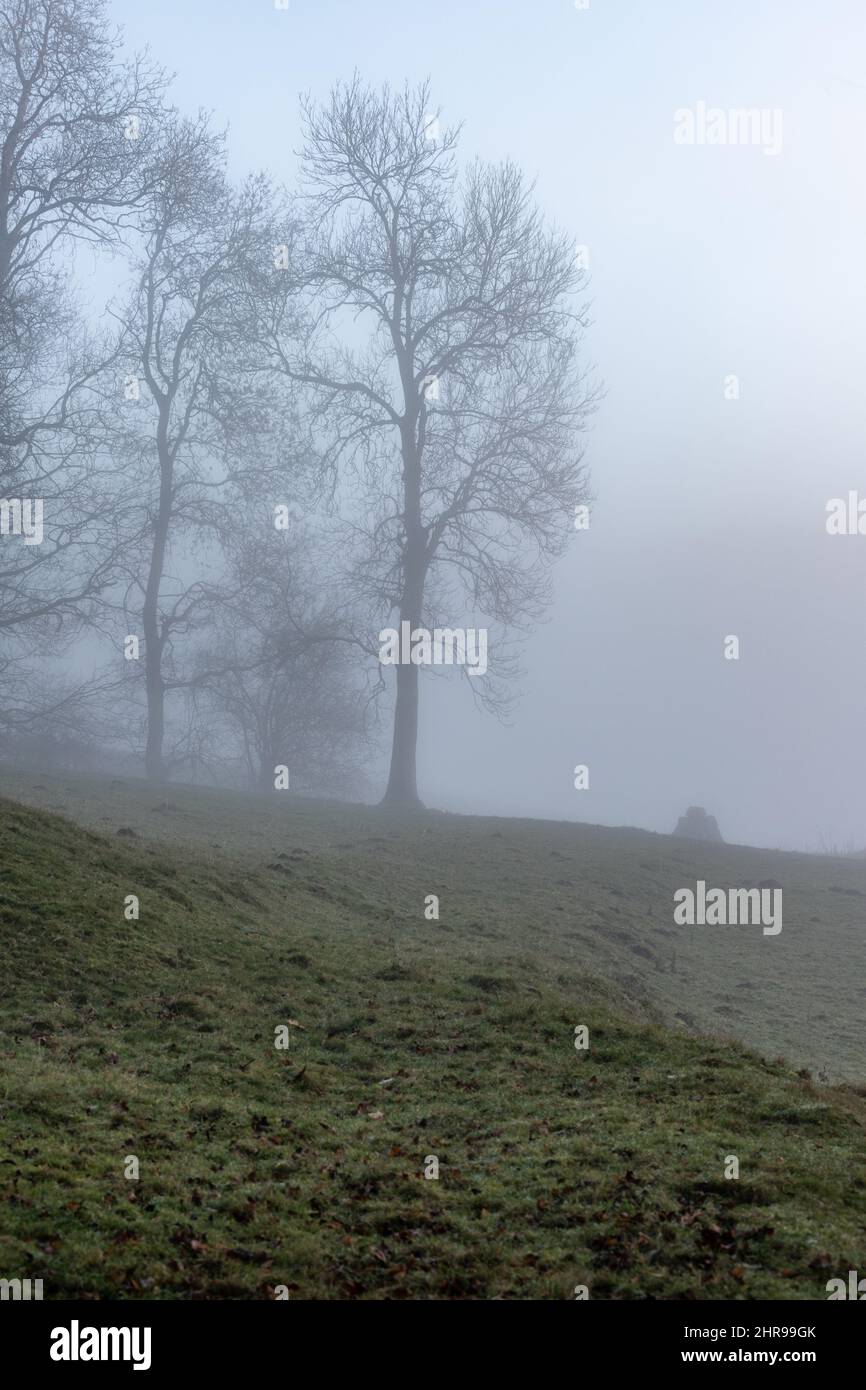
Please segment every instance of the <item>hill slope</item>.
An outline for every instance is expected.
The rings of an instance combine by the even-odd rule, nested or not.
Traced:
[[[866,1081],[866,861],[693,842],[643,831],[554,822],[427,814],[409,816],[368,808],[312,802],[275,794],[270,801],[241,794],[176,786],[158,792],[143,782],[60,777],[50,780],[3,773],[7,794],[32,805],[61,812],[113,838],[118,828],[130,827],[147,840],[184,845],[209,864],[266,869],[281,851],[293,846],[314,855],[321,882],[382,925],[401,923],[394,940],[399,948],[408,925],[425,933],[424,952],[453,947],[452,931],[466,947],[474,941],[484,959],[521,950],[550,971],[591,971],[614,984],[618,996],[644,1001],[674,1026],[727,1035],[830,1080]],[[783,888],[784,924],[781,935],[766,938],[758,928],[682,928],[673,924],[673,894],[699,879],[721,887],[777,882]],[[431,892],[441,896],[439,932],[423,926],[424,897]]]
[[[811,906],[841,902],[850,915],[822,919],[826,955],[856,942],[855,898],[832,887],[860,890],[866,867],[724,847],[691,846],[636,832],[286,803],[278,807],[227,794],[76,781],[59,785],[80,820],[103,824],[104,835],[11,801],[0,804],[0,938],[1,948],[0,1265],[7,1276],[43,1278],[47,1297],[269,1297],[280,1283],[295,1297],[569,1298],[580,1283],[596,1298],[825,1298],[826,1279],[864,1264],[864,1101],[854,1088],[826,1089],[733,1043],[665,1026],[692,989],[699,1020],[714,1008],[695,983],[719,971],[701,947],[672,938],[669,885],[733,873],[759,878],[768,861],[784,861],[793,901],[781,938],[757,938],[736,967],[748,981]],[[780,1016],[754,1025],[774,1031],[777,1051],[803,1002],[760,977]],[[57,789],[19,779],[14,794],[58,802]],[[127,895],[140,897],[140,921],[123,920]],[[424,898],[440,896],[440,921],[425,920]],[[724,1180],[727,1155],[740,1157],[740,1181]],[[576,1024],[589,1026],[589,1051],[574,1049]],[[805,1039],[806,1049],[838,1055],[839,1044]],[[288,1026],[289,1050],[273,1046],[278,1025]],[[139,1181],[123,1176],[130,1155],[139,1159]],[[424,1179],[428,1157],[439,1158],[439,1179]],[[667,971],[665,951],[693,954]],[[800,955],[816,943],[801,923]],[[840,1009],[842,1037],[857,1024]]]

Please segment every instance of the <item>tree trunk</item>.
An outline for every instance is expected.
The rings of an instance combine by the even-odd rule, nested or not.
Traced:
[[[410,353],[398,350],[398,358],[407,411],[401,422],[401,452],[403,463],[403,518],[405,533],[402,561],[402,589],[400,609],[401,658],[403,623],[408,621],[410,633],[421,623],[427,563],[426,536],[422,521],[421,496],[421,463],[423,452],[424,404],[414,379],[414,366]],[[383,804],[419,807],[423,804],[418,797],[416,772],[419,694],[419,667],[414,664],[403,664],[402,659],[397,666],[397,683],[390,773]]]
[[[145,666],[147,709],[147,732],[145,758],[146,775],[151,781],[162,781],[166,778],[163,756],[164,728],[164,685],[162,675],[162,661],[164,638],[159,622],[159,596],[164,567],[171,512],[172,469],[166,436],[168,416],[162,411],[157,433],[158,450],[161,462],[159,507],[155,524],[151,556],[142,614],[145,643]]]
[[[147,731],[145,757],[146,776],[153,781],[162,781],[166,777],[163,756],[164,722],[164,691],[161,673],[161,657],[158,632],[152,624],[153,638],[149,629],[150,625],[146,619],[144,623],[147,709]]]
[[[419,807],[423,805],[418,795],[416,770],[419,702],[419,669],[417,665],[400,661],[396,668],[396,697],[390,773],[383,803]],[[403,571],[404,579],[400,613],[401,657],[410,655],[402,652],[403,622],[408,623],[410,635],[421,623],[426,566],[425,540],[419,518],[416,524],[407,528],[407,539],[404,551]],[[407,513],[414,509],[407,506]]]
[[[418,724],[419,671],[417,666],[399,664],[397,668],[397,690],[394,717],[394,728],[389,779],[383,802],[389,804],[422,806],[417,791],[416,762]]]

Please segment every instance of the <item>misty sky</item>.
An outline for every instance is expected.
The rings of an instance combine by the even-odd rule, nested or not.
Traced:
[[[457,810],[561,817],[669,830],[689,803],[705,805],[730,841],[804,848],[866,846],[866,760],[861,732],[866,689],[866,536],[827,536],[825,503],[856,488],[866,498],[866,158],[866,7],[861,0],[593,0],[585,12],[568,0],[443,0],[427,4],[376,0],[292,0],[287,13],[264,0],[113,0],[131,47],[145,46],[177,75],[173,98],[187,111],[203,105],[229,126],[232,172],[264,167],[290,185],[295,179],[299,91],[320,97],[355,68],[373,84],[430,78],[445,124],[464,120],[463,157],[513,158],[537,179],[537,197],[548,215],[589,247],[593,322],[585,348],[608,392],[586,438],[595,502],[590,533],[576,535],[557,571],[557,602],[526,648],[524,697],[506,729],[475,709],[465,682],[423,679],[419,788],[426,803]],[[711,106],[782,109],[784,143],[775,157],[754,146],[684,146],[674,143],[674,112],[702,101]],[[589,764],[591,790],[573,790],[574,764]],[[722,658],[726,634],[740,637],[740,661]],[[740,400],[725,400],[724,380],[739,377]]]

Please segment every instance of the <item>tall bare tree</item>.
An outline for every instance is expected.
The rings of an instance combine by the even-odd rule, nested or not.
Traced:
[[[327,462],[347,465],[361,493],[367,544],[362,573],[376,590],[383,615],[389,610],[412,630],[436,623],[431,606],[460,591],[495,623],[520,626],[542,610],[549,594],[549,563],[566,544],[575,507],[587,498],[580,433],[594,397],[576,357],[586,310],[574,300],[585,279],[570,238],[546,227],[523,177],[515,165],[456,167],[459,130],[442,130],[426,84],[415,90],[374,92],[357,80],[336,88],[324,107],[305,102],[303,166],[308,213],[304,235],[293,242],[291,268],[260,332],[274,365],[312,395],[320,428],[328,434]],[[390,772],[385,800],[417,804],[418,665],[398,664]],[[291,330],[282,331],[282,316],[291,307]]]
[[[149,137],[158,118],[165,87],[164,75],[139,59],[118,59],[119,34],[107,24],[104,0],[2,0],[0,7],[0,446],[7,452],[64,427],[77,375],[64,373],[65,354],[56,352],[75,320],[70,294],[70,248],[78,241],[116,246],[147,186],[151,170]]]
[[[30,699],[39,686],[29,675],[29,658],[50,643],[54,651],[112,581],[122,549],[112,461],[103,448],[103,422],[91,389],[105,360],[84,331],[72,290],[77,246],[117,248],[149,184],[151,136],[158,123],[165,83],[161,73],[142,60],[119,58],[119,35],[108,25],[102,0],[0,0],[0,505],[4,510],[0,552],[0,628],[3,638],[3,707],[14,726],[23,698]],[[39,523],[25,539],[18,524],[20,511],[39,511]]]
[[[146,772],[153,780],[164,777],[165,692],[182,687],[187,679],[178,665],[176,643],[209,618],[209,610],[219,598],[218,582],[190,576],[179,546],[208,534],[218,540],[233,488],[240,488],[259,457],[273,393],[262,379],[256,387],[245,370],[247,340],[241,327],[245,305],[241,269],[252,255],[251,246],[269,225],[269,191],[265,180],[252,179],[237,193],[226,181],[222,143],[204,116],[192,121],[173,116],[165,122],[156,180],[141,218],[141,243],[132,298],[120,315],[124,448],[141,495],[145,516],[128,601],[141,620],[147,705]]]

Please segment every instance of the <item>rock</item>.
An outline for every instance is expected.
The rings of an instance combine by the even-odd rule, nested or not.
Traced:
[[[697,840],[724,843],[715,817],[708,815],[702,807],[689,807],[685,814],[679,818],[674,834],[678,836],[686,837]]]

